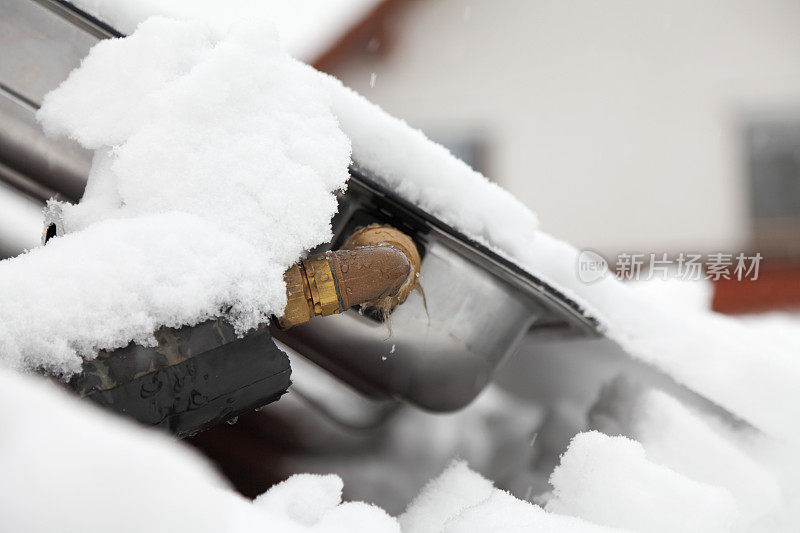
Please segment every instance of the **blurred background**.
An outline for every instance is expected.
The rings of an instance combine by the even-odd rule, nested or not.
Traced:
[[[761,253],[764,259],[758,281],[703,283],[686,291],[694,307],[735,313],[795,309],[800,299],[800,0],[673,0],[669,2],[521,0],[337,0],[316,11],[311,0],[276,12],[289,52],[336,77],[394,115],[421,130],[518,197],[540,216],[542,229],[577,246],[599,252],[612,263],[619,253]],[[343,474],[351,497],[375,501],[393,513],[454,455],[459,455],[504,487],[527,499],[547,489],[546,476],[571,435],[586,424],[585,415],[602,382],[623,371],[634,374],[642,371],[605,341],[591,340],[565,348],[562,341],[529,338],[497,377],[498,386],[461,413],[434,416],[405,408],[362,405],[354,423],[308,409],[308,398],[293,394],[232,426],[215,428],[192,439],[195,445],[217,461],[242,492],[252,496],[294,471],[336,471]],[[43,200],[62,189],[28,186],[0,147],[0,257],[11,257],[40,242]],[[7,20],[0,23],[0,68],[0,88],[11,101],[18,92],[9,73],[24,68],[6,44],[26,42]],[[293,358],[295,376],[344,406],[349,400],[319,370]],[[35,9],[36,1],[0,0],[4,9]],[[89,171],[90,155],[83,152],[70,178]],[[51,84],[40,89],[42,96],[68,73],[51,72]],[[5,103],[36,108],[36,100]],[[87,50],[93,42],[77,43]]]

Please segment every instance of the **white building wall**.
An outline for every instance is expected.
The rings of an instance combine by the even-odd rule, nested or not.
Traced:
[[[485,136],[488,150],[488,175],[522,198],[540,216],[543,228],[581,247],[589,247],[613,256],[622,250],[656,252],[739,250],[750,240],[749,192],[740,125],[744,115],[758,111],[780,112],[800,109],[800,2],[793,0],[684,0],[656,2],[633,0],[482,0],[414,0],[397,17],[392,49],[383,57],[364,53],[333,73],[391,113],[432,134],[471,132]]]

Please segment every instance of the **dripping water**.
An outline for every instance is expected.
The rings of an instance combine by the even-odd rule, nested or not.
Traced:
[[[427,324],[430,328],[430,316],[427,304],[426,296],[421,282],[418,282],[416,286],[415,286],[413,290],[418,291],[422,299],[423,306],[427,319]]]

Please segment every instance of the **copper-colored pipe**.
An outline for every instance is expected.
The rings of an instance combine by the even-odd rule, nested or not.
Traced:
[[[373,306],[390,309],[403,302],[418,282],[420,263],[420,256],[412,240],[400,231],[388,226],[371,225],[354,232],[340,250],[311,256],[290,267],[284,275],[287,286],[287,304],[283,315],[277,319],[282,330],[305,323],[315,316],[325,316],[343,311],[357,305]]]

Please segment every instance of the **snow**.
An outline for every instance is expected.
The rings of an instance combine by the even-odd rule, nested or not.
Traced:
[[[598,524],[645,532],[701,532],[706,533],[730,531],[737,518],[736,503],[729,492],[721,488],[692,480],[664,466],[649,460],[641,444],[622,436],[611,437],[598,432],[586,432],[575,436],[550,479],[553,486],[553,496],[545,506],[548,511],[580,517]]]
[[[464,462],[454,462],[437,478],[430,482],[410,505],[403,515],[399,519],[405,533],[422,533],[440,530],[448,519],[456,515],[465,509],[475,505],[487,499],[492,493],[494,488],[491,482],[477,474],[472,473]]]
[[[791,531],[793,523],[782,516],[763,518],[746,528],[738,520],[749,503],[735,502],[736,492],[698,481],[697,476],[726,465],[745,473],[752,460],[743,465],[709,457],[709,442],[721,444],[730,454],[730,440],[709,440],[706,432],[648,437],[647,430],[638,430],[643,446],[625,437],[610,437],[593,431],[575,437],[551,479],[555,490],[544,508],[513,497],[457,460],[427,485],[396,520],[379,508],[359,502],[341,502],[343,484],[339,476],[298,474],[275,486],[251,502],[235,493],[196,453],[161,432],[145,429],[77,398],[39,377],[25,376],[0,368],[0,425],[4,430],[0,467],[5,476],[0,495],[0,515],[12,531],[107,531],[110,523],[116,531],[226,531],[335,532],[344,531],[449,533],[546,531],[561,532],[660,531]],[[651,400],[660,396],[616,384],[616,395],[638,396],[650,405],[634,418],[607,412],[618,420],[618,426],[655,428],[662,419],[670,432],[696,429],[686,425],[687,410],[675,401]],[[697,444],[700,459],[715,463],[710,469],[690,465],[686,474],[679,470],[681,457],[692,462],[691,450]],[[742,495],[746,500],[766,485],[754,478],[755,485]],[[718,472],[717,482],[739,478]],[[682,445],[672,450],[663,446],[670,442]],[[638,400],[627,400],[624,405],[636,405]],[[669,468],[660,462],[672,461]]]
[[[247,20],[254,16],[268,17],[278,28],[283,47],[294,57],[308,63],[314,63],[378,4],[378,0],[294,0],[290,2],[275,0],[227,0],[222,8],[220,2],[213,0],[138,0],[134,2],[127,0],[70,0],[72,4],[126,35],[133,33],[138,24],[150,17],[158,15],[179,19],[199,20],[217,27],[225,27],[242,20]]]
[[[536,531],[570,532],[610,532],[615,530],[590,524],[579,519],[547,513],[541,507],[515,498],[507,492],[494,488],[492,483],[473,471],[463,462],[455,461],[437,478],[429,483],[399,518],[404,533],[448,533]]]
[[[0,367],[0,425],[3,429],[0,469],[3,473],[3,483],[0,489],[0,510],[4,530],[13,531],[154,532],[251,532],[262,531],[336,533],[346,531],[368,531],[378,533],[399,533],[397,522],[377,507],[357,502],[341,503],[342,480],[335,476],[297,475],[272,488],[253,502],[239,495],[192,449],[157,431],[147,430],[78,399],[41,378],[20,375]]]
[[[546,533],[609,533],[624,531],[616,528],[608,528],[575,518],[546,512],[540,507],[518,499],[503,491],[495,489],[489,498],[452,518],[446,523],[443,533],[524,533],[532,531]]]
[[[330,219],[337,207],[333,192],[345,186],[351,147],[331,111],[328,96],[315,71],[282,53],[271,27],[255,22],[220,32],[203,23],[154,18],[144,22],[131,38],[100,42],[60,87],[46,96],[38,116],[49,133],[69,136],[96,152],[86,192],[79,205],[61,204],[65,234],[44,247],[0,264],[0,300],[27,304],[0,307],[0,359],[16,367],[40,367],[66,375],[80,370],[81,357],[92,358],[99,349],[122,347],[130,341],[152,345],[154,330],[163,325],[193,324],[224,313],[241,333],[258,325],[285,306],[284,270],[310,248],[331,238]]]
[[[390,533],[413,532],[515,531],[511,527],[540,527],[544,531],[606,531],[573,518],[556,516],[493,488],[492,483],[456,461],[438,479],[431,482],[398,521],[379,508],[360,502],[342,502],[342,480],[334,475],[298,474],[276,485],[252,501],[239,496],[196,452],[160,432],[146,429],[76,398],[40,377],[25,376],[0,367],[0,425],[4,432],[0,465],[4,480],[0,493],[0,512],[4,527],[11,531],[82,531],[90,533],[112,530],[123,532],[249,532],[264,531],[333,533],[359,531]]]
[[[343,484],[340,478],[334,475],[298,474],[274,486],[254,500],[255,507],[264,512],[268,518],[278,515],[288,520],[307,527],[314,531],[337,532],[360,531],[374,531],[378,533],[399,533],[400,529],[395,519],[391,517],[380,508],[360,502],[350,502],[342,503],[342,492]]]
[[[336,209],[333,192],[345,186],[352,145],[353,159],[399,194],[575,297],[628,353],[657,368],[731,413],[724,419],[698,413],[666,394],[613,382],[595,406],[590,421],[599,430],[576,435],[550,478],[554,489],[542,508],[511,497],[458,462],[429,484],[398,521],[406,531],[598,530],[602,526],[640,531],[791,530],[798,522],[798,463],[792,448],[800,441],[798,386],[800,378],[796,324],[724,318],[608,277],[590,285],[576,277],[577,250],[539,231],[536,216],[515,198],[406,125],[330,78],[318,74],[279,51],[276,34],[258,20],[227,24],[224,17],[212,23],[154,18],[143,23],[131,38],[100,42],[67,81],[45,99],[39,117],[50,134],[69,135],[96,152],[87,193],[78,205],[61,205],[66,235],[21,256],[0,263],[0,301],[14,303],[0,306],[0,360],[17,368],[42,368],[65,375],[79,370],[82,358],[132,341],[152,344],[155,327],[193,324],[224,313],[241,332],[260,324],[285,304],[282,272],[308,249],[330,238],[330,218]],[[278,485],[251,503],[235,495],[204,462],[157,433],[148,433],[77,403],[51,387],[0,370],[0,427],[7,428],[0,464],[4,477],[0,514],[16,530],[48,530],[57,516],[62,530],[107,528],[109,522],[131,530],[253,531],[268,527],[284,531],[398,531],[397,521],[367,504],[341,503],[342,481],[330,476],[302,476]],[[148,4],[104,3],[114,16],[143,16]],[[193,14],[190,3],[175,3],[168,8]],[[37,513],[41,500],[49,503],[48,513]],[[95,513],[81,512],[89,501]],[[175,512],[163,513],[166,501]]]
[[[332,475],[299,474],[272,487],[265,493],[256,498],[254,502],[258,508],[268,513],[273,512],[278,512],[304,525],[309,526],[319,521],[323,515],[333,509],[341,503],[343,483],[339,477]]]
[[[391,116],[332,77],[326,76],[334,112],[339,119],[341,128],[351,140],[354,161],[409,201],[427,210],[474,239],[499,250],[515,250],[537,240],[538,218],[515,197],[452,155],[442,146],[432,142],[420,131],[411,128],[403,121]]]
[[[591,414],[592,426],[610,435],[625,435],[641,443],[649,459],[694,480],[727,489],[736,499],[737,507],[743,512],[743,522],[751,522],[780,506],[781,492],[777,477],[753,457],[752,441],[758,443],[759,437],[751,432],[720,426],[717,421],[692,410],[664,392],[645,388],[623,380],[617,380],[606,387]]]

